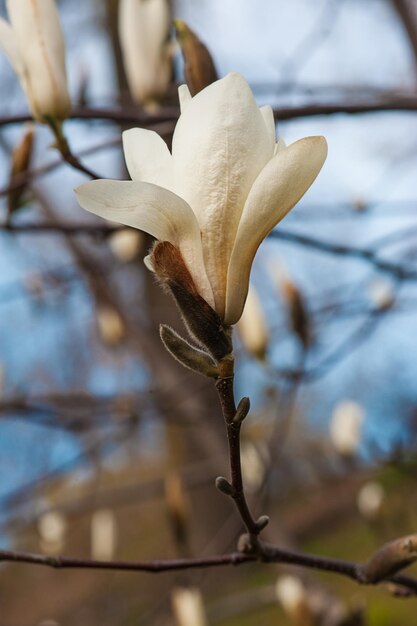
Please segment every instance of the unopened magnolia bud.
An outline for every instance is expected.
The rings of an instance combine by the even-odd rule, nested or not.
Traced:
[[[380,277],[371,282],[368,288],[369,299],[376,309],[381,310],[387,310],[395,303],[395,295],[392,283],[388,279]]]
[[[19,207],[21,198],[26,188],[27,184],[22,178],[29,168],[30,163],[33,150],[34,138],[34,125],[28,124],[22,138],[12,151],[11,160],[11,167],[9,183],[12,187],[19,182],[19,186],[12,189],[8,195],[8,214],[9,218]]]
[[[305,302],[301,292],[295,283],[291,278],[286,268],[275,260],[268,264],[269,273],[280,293],[287,309],[288,319],[289,324],[292,330],[297,336],[301,342],[304,348],[308,348],[314,339],[311,327],[311,323]],[[285,143],[280,140],[277,145],[278,150],[285,148]]]
[[[245,349],[254,357],[262,361],[265,359],[269,341],[269,336],[265,316],[260,301],[259,297],[254,287],[250,285],[247,298],[243,312],[241,317],[237,324],[238,331]]]
[[[354,456],[357,452],[360,444],[362,433],[362,426],[365,416],[362,406],[353,401],[345,401],[338,404],[335,408],[332,415],[330,425],[330,436],[334,446],[339,453],[345,456]]]
[[[101,306],[97,312],[97,323],[99,332],[102,339],[106,344],[113,346],[121,342],[124,337],[125,331],[123,322],[118,312],[114,309],[108,306]]]
[[[154,247],[150,255],[150,262],[153,269],[163,286],[167,288],[174,298],[182,315],[185,324],[190,335],[218,361],[229,355],[232,351],[230,328],[224,326],[218,314],[199,294],[189,271],[185,264],[178,248],[168,242],[158,242]]]
[[[140,231],[132,229],[125,229],[123,228],[110,235],[109,240],[109,245],[114,257],[123,263],[128,263],[134,260],[138,255],[141,249],[143,242],[143,235]]]
[[[218,369],[215,363],[209,354],[193,346],[184,339],[171,328],[162,324],[160,327],[160,337],[165,347],[171,355],[187,368],[195,372],[214,378],[218,378]]]
[[[250,409],[250,399],[247,397],[243,397],[240,401],[237,407],[236,413],[232,421],[236,424],[241,424],[248,414]]]
[[[172,73],[171,62],[171,50],[168,41],[170,26],[170,12],[168,0],[120,0],[119,9],[119,36],[124,67],[131,95],[137,103],[146,106],[151,106],[166,93],[170,82]]]
[[[65,63],[65,44],[55,0],[33,0],[29,3],[25,0],[8,0],[6,4],[10,24],[0,18],[0,48],[4,51],[17,75],[26,96],[33,115],[41,123],[51,123],[64,120],[68,116],[71,106],[67,83]]]
[[[309,346],[312,340],[309,317],[307,311],[302,295],[297,286],[292,281],[286,280],[283,284],[282,288],[287,304],[289,316],[289,321],[294,332],[299,338],[305,348]]]
[[[365,583],[376,583],[398,572],[417,560],[417,535],[410,535],[393,541],[385,545],[377,551],[361,569],[361,577]]]
[[[261,515],[256,521],[256,525],[259,532],[263,530],[269,523],[270,520],[269,516],[265,515]]]
[[[99,510],[94,513],[91,520],[91,555],[93,560],[107,561],[113,559],[115,553],[117,538],[117,528],[115,516],[112,510],[106,509]]]
[[[235,493],[235,489],[234,488],[227,479],[221,476],[220,476],[216,478],[215,483],[216,488],[222,493],[231,497],[234,497]]]
[[[54,555],[59,553],[64,549],[65,537],[67,526],[66,520],[63,514],[55,511],[50,511],[41,516],[38,521],[38,530],[40,538],[40,545],[43,552],[48,555]]]
[[[206,619],[202,597],[200,591],[194,587],[179,587],[173,589],[171,596],[172,607],[175,619],[176,626],[208,626],[208,623]]]
[[[384,487],[379,483],[375,481],[371,481],[364,484],[359,491],[357,497],[357,506],[360,514],[367,520],[372,522],[378,519],[381,515],[386,494]]]
[[[207,47],[197,36],[184,21],[178,19],[173,21],[176,31],[177,39],[180,45],[184,60],[184,68],[185,78],[191,94],[193,96],[206,87],[218,79],[217,72],[211,55]]]

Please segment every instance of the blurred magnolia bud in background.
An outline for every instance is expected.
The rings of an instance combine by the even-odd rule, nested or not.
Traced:
[[[177,587],[172,590],[171,599],[172,607],[176,626],[208,626],[201,594],[198,588],[192,587]]]
[[[389,309],[394,303],[395,299],[395,295],[392,283],[387,279],[382,277],[378,277],[371,282],[368,287],[368,295],[369,299],[376,309],[381,310]]]
[[[359,491],[357,495],[357,508],[362,517],[368,521],[376,521],[381,515],[386,494],[384,487],[379,483],[375,481],[371,481],[364,484]]]
[[[67,528],[67,523],[64,515],[56,511],[50,511],[40,516],[37,526],[40,539],[40,545],[42,552],[48,555],[54,555],[60,553],[64,549],[66,532]]]
[[[168,40],[170,28],[170,12],[167,0],[120,0],[119,11],[119,36],[126,76],[132,98],[139,104],[152,107],[166,92],[170,82],[172,73],[171,60],[171,49]]]
[[[123,228],[110,235],[109,240],[109,245],[114,257],[123,263],[128,263],[134,260],[138,255],[142,247],[144,240],[143,232],[136,230]]]
[[[265,477],[266,469],[265,463],[259,450],[251,441],[243,441],[241,448],[241,457],[242,471],[245,485],[249,491],[256,492],[257,490],[262,484]]]
[[[368,206],[366,202],[363,198],[358,197],[353,200],[352,204],[352,208],[359,213],[366,211],[368,207]]]
[[[0,18],[0,48],[4,51],[19,79],[34,118],[41,123],[50,123],[64,120],[68,116],[71,106],[67,83],[65,60],[65,43],[57,9],[54,0],[7,0],[6,4],[10,24]]]
[[[292,330],[299,339],[304,348],[309,347],[313,340],[310,321],[304,299],[298,287],[289,275],[287,270],[279,263],[273,261],[268,264],[269,272],[274,283],[277,287],[285,304],[287,311],[288,321]],[[281,140],[283,147],[285,143]]]
[[[242,343],[251,356],[260,360],[264,360],[267,352],[269,337],[266,321],[258,294],[254,287],[250,285],[244,309],[241,317],[238,322],[237,326]]]
[[[9,181],[9,185],[12,186],[28,171],[33,150],[34,138],[34,128],[33,124],[27,124],[25,128],[23,136],[13,149],[11,155],[11,165]],[[20,206],[20,201],[26,188],[26,183],[22,181],[19,186],[11,190],[8,194],[8,219]]]
[[[218,79],[217,72],[211,55],[208,49],[205,45],[190,28],[184,21],[176,19],[174,23],[177,39],[180,46],[184,60],[184,73],[186,82],[193,97],[200,91]]]
[[[306,590],[301,580],[295,576],[287,575],[278,578],[275,587],[276,596],[284,611],[291,619],[295,623],[304,626],[309,626],[312,622],[312,616],[308,606],[308,599]]]
[[[112,560],[115,554],[117,539],[117,526],[115,516],[112,510],[108,509],[102,509],[93,513],[91,520],[91,553],[92,559],[101,561]]]
[[[362,431],[362,427],[365,416],[363,407],[354,401],[343,401],[336,405],[331,416],[330,427],[330,438],[336,450],[342,455],[348,457],[354,456],[357,452],[361,441]]]
[[[125,329],[124,324],[118,312],[112,307],[103,305],[98,308],[96,316],[98,330],[102,340],[108,345],[113,346],[121,342],[125,334]]]

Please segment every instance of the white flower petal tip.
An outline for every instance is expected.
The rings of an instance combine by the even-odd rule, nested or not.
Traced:
[[[248,290],[250,271],[254,257],[259,246],[272,229],[276,226],[302,197],[314,181],[324,164],[327,154],[327,143],[324,137],[314,136],[301,139],[287,147],[279,150],[264,168],[252,186],[244,207],[229,264],[226,303],[225,324],[235,324],[242,314]]]
[[[171,188],[172,170],[172,157],[165,142],[155,131],[138,128],[133,128],[122,133],[123,146],[126,163],[129,174],[132,180],[146,182],[156,184],[167,188]]]
[[[148,255],[144,257],[143,261],[146,268],[153,273],[155,272],[155,270],[152,261],[151,255]]]
[[[190,102],[192,98],[190,91],[187,85],[183,84],[178,87],[178,94],[181,113],[183,113]]]
[[[164,141],[150,130],[136,129],[125,132],[123,138],[126,162],[133,181],[92,181],[81,186],[76,191],[79,202],[86,209],[101,216],[145,231],[160,241],[167,241],[178,249],[199,293],[215,310],[224,325],[234,325],[241,317],[247,294],[251,267],[257,249],[266,236],[301,198],[319,173],[327,154],[326,140],[322,137],[306,137],[287,147],[281,139],[275,144],[275,123],[272,110],[269,106],[259,108],[245,79],[239,73],[231,73],[192,96],[186,86],[180,86],[181,114],[174,133],[171,154]]]
[[[2,19],[0,23],[0,47],[8,57],[24,91],[33,116],[36,120],[42,123],[61,121],[68,117],[71,106],[67,83],[65,61],[65,43],[57,9],[54,0],[33,0],[29,3],[25,0],[8,0],[6,4],[10,25]]]

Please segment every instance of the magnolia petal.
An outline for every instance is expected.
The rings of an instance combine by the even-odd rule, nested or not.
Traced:
[[[10,25],[0,17],[0,49],[2,49],[8,58],[11,65],[17,76],[21,86],[25,94],[34,117],[40,118],[41,114],[37,110],[31,94],[31,88],[28,79],[27,73],[17,45],[15,35]]]
[[[182,113],[184,112],[187,105],[188,105],[192,98],[191,94],[187,85],[183,84],[178,87],[178,92],[180,108],[180,112]]]
[[[164,140],[154,131],[138,128],[134,128],[123,132],[123,145],[125,158],[128,171],[130,176],[133,181],[141,181],[155,184],[167,188],[171,188],[172,170],[172,157]]]
[[[24,66],[28,84],[27,92],[34,115],[42,121],[47,117],[58,119],[64,119],[68,115],[71,105],[67,85],[65,61],[65,44],[58,13],[54,0],[33,0],[29,2],[25,0],[7,0],[7,8],[17,47]]]
[[[205,270],[202,253],[200,230],[196,219],[191,209],[184,200],[168,190],[150,183],[133,181],[96,180],[83,184],[75,190],[79,204],[83,208],[100,216],[144,231],[161,241],[168,241],[180,249],[182,255],[200,294],[213,307],[213,301],[212,294]]]
[[[307,137],[296,142],[279,152],[265,167],[258,177],[249,194],[242,215],[229,265],[227,284],[225,324],[234,324],[241,317],[247,294],[251,267],[256,252],[261,242],[276,225],[301,198],[316,178],[327,156],[327,145],[324,137]]]
[[[281,138],[283,137],[279,137],[274,149],[274,157],[279,152],[287,147],[285,141]]]
[[[203,253],[208,276],[213,289],[217,312],[223,317],[227,268],[240,217],[246,198],[255,179],[274,152],[269,132],[248,84],[239,74],[233,73],[215,82],[200,92],[189,101],[177,124],[173,139],[174,183],[176,192],[188,202],[197,216],[203,235]]]
[[[275,138],[276,134],[275,121],[273,110],[271,106],[267,105],[259,108],[262,115],[270,138],[271,146],[271,157],[274,152],[275,144]]]
[[[11,27],[4,19],[0,18],[0,47],[8,58],[11,65],[12,65],[13,69],[20,78],[24,72],[24,68],[16,42],[14,33]]]

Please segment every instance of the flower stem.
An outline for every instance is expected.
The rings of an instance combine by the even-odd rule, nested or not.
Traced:
[[[63,127],[62,122],[59,122],[52,119],[48,119],[48,123],[51,130],[54,135],[56,141],[55,145],[62,157],[69,165],[85,174],[93,180],[100,178],[95,172],[84,165],[79,160],[72,152],[67,139],[63,131]]]
[[[229,458],[231,478],[231,488],[230,496],[234,501],[237,509],[249,535],[251,542],[256,544],[256,540],[262,529],[266,524],[260,524],[254,519],[247,503],[244,488],[242,474],[240,444],[240,434],[242,422],[234,419],[237,412],[234,395],[234,381],[233,360],[229,359],[224,359],[219,365],[220,375],[216,382],[216,388],[218,393],[226,427],[229,451]]]

